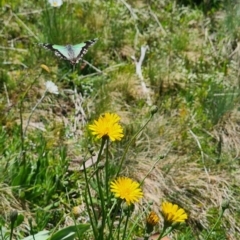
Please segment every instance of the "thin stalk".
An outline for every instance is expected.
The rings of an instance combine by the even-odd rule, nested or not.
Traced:
[[[51,9],[53,10],[53,19],[54,33],[54,39],[55,41],[56,32],[58,32],[59,31],[58,26],[57,18],[56,15],[56,11],[59,10],[55,8]]]
[[[10,236],[9,240],[12,240],[13,236],[13,231],[15,223],[17,220],[18,216],[18,212],[15,210],[10,212],[10,217],[9,215],[10,219]]]
[[[112,237],[114,223],[116,218],[118,209],[119,209],[121,204],[121,200],[119,201],[118,199],[113,205],[108,214],[107,218],[109,219],[111,214],[112,214],[112,210],[115,209],[115,211],[111,217],[111,224],[109,228],[109,235],[107,239],[109,239],[110,240]]]
[[[208,234],[205,240],[209,239],[210,236],[213,231],[221,219],[223,215],[224,211],[222,209],[221,212],[216,222]]]
[[[72,218],[74,222],[74,225],[75,225],[77,231],[76,232],[77,233],[77,238],[78,238],[78,240],[81,240],[81,234],[80,234],[80,231],[79,228],[77,226],[76,218],[74,216],[72,216]],[[73,215],[73,214],[72,214]]]
[[[129,149],[129,148],[133,141],[137,136],[146,126],[150,121],[152,119],[153,115],[152,113],[149,118],[145,124],[136,132],[130,140],[126,148],[125,149],[124,153],[120,162],[120,164],[117,172],[117,176],[118,176],[121,170],[123,163],[123,162],[125,159],[127,153]]]
[[[126,230],[127,232],[127,227],[130,215],[130,209],[128,208],[126,222],[125,223],[123,235],[122,239],[125,240]]]
[[[11,223],[10,236],[9,240],[12,240],[13,234],[14,222],[13,224]]]
[[[146,236],[144,236],[144,240],[148,240],[149,238],[149,234]]]
[[[78,231],[76,231],[78,239],[80,240],[81,238],[80,239],[81,235],[79,229],[77,226],[76,218],[75,217],[73,213],[71,213],[73,221],[74,221],[74,225],[76,226],[76,230]],[[67,189],[67,187],[65,187],[66,194],[68,202],[68,206],[65,202],[62,201],[62,203],[66,206],[67,206],[68,209],[70,205],[71,205],[69,197],[69,193]]]
[[[4,239],[2,228],[2,226],[0,226],[0,231],[1,235],[0,233],[1,239]]]
[[[23,130],[23,123],[22,108],[23,110],[22,105],[22,101],[21,101],[19,109],[20,121],[20,129],[21,145],[21,151],[22,155],[21,160],[22,158],[22,164],[25,165],[26,161],[26,154],[24,149],[25,147],[24,131]]]
[[[103,239],[105,223],[106,216],[104,202],[104,196],[101,182],[100,181],[99,171],[100,169],[98,167],[104,147],[106,139],[103,136],[101,146],[98,155],[97,162],[97,166],[96,177],[97,183],[99,194],[101,206],[102,218],[101,230],[100,237],[99,239]]]
[[[12,12],[13,15],[20,24],[28,31],[30,35],[34,37],[37,41],[39,41],[38,37],[34,34],[32,30],[19,18],[16,14]]]
[[[126,236],[126,240],[130,239],[132,236],[132,232],[134,231],[135,227],[139,221],[141,219],[143,219],[141,218],[145,215],[145,211],[143,211],[141,215],[140,213],[138,216],[134,221],[133,225],[131,225],[131,230],[130,228],[127,238]],[[149,205],[148,208],[149,210]]]
[[[140,186],[143,184],[145,180],[149,175],[152,171],[154,169],[155,169],[156,164],[161,160],[163,159],[160,155],[158,160],[157,158],[157,161],[156,161],[148,172],[140,183]],[[167,155],[171,148],[170,147],[167,153],[167,154],[164,155],[164,157]]]
[[[28,119],[26,127],[23,134],[24,138],[26,137],[26,133],[29,125],[30,123],[31,118],[37,107],[38,107],[45,97],[47,92],[47,91],[46,89],[42,97],[41,98],[36,104],[33,108]]]
[[[159,240],[165,236],[172,231],[172,227],[170,228],[169,229],[165,234],[165,232],[169,226],[169,225],[164,224],[164,226],[161,233],[157,239],[158,240]]]
[[[25,165],[26,161],[26,154],[24,148],[25,150],[25,143],[23,127],[23,118],[22,114],[23,108],[23,102],[29,90],[30,90],[34,83],[37,78],[40,77],[41,74],[37,76],[32,82],[27,89],[23,94],[21,97],[20,103],[19,106],[20,123],[21,127],[20,125],[20,131],[21,147],[21,151],[19,155],[19,160],[21,156],[22,162],[21,160],[22,165],[26,166]]]
[[[106,191],[107,203],[110,201],[108,201],[109,195],[109,190],[108,186],[109,178],[109,161],[108,154],[109,144],[109,140],[107,137],[106,144],[106,155],[105,170],[105,182],[106,186],[105,184]]]
[[[118,232],[117,239],[119,240],[121,229],[121,224],[123,220],[124,216],[125,215],[121,213],[118,225],[117,230],[118,228]],[[122,210],[121,209],[121,211],[122,211]]]
[[[33,240],[35,240],[35,238],[32,224],[32,220],[30,219],[29,218],[30,231],[31,234],[33,238]]]
[[[94,234],[95,239],[97,239],[97,237],[98,233],[96,228],[97,222],[97,218],[96,213],[94,209],[94,205],[93,203],[91,194],[90,189],[88,182],[87,173],[85,166],[85,161],[83,164],[84,172],[83,170],[84,174],[85,182],[86,183],[85,196],[87,210],[90,220]],[[88,194],[89,198],[90,204],[91,205],[94,218],[95,224],[93,221],[90,209],[89,204],[87,197]]]
[[[106,205],[108,209],[108,207],[110,202],[109,191],[109,155],[108,157],[109,153],[108,151],[109,149],[109,138],[107,138],[106,143],[106,153],[105,170],[105,181],[106,197]],[[107,221],[108,228],[110,228],[110,222],[108,217],[106,217],[106,221]]]
[[[64,215],[60,220],[59,219],[56,225],[55,225],[53,229],[51,229],[51,234],[49,238],[47,239],[51,239],[51,238],[57,230],[58,228],[59,230],[60,225],[64,223],[63,222],[67,219],[66,218]]]

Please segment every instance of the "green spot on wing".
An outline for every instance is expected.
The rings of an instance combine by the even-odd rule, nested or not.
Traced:
[[[67,58],[69,58],[69,56],[68,51],[66,47],[61,45],[52,45],[52,48],[56,50],[61,53],[61,54]]]
[[[72,46],[73,52],[74,50],[74,55],[77,56],[79,56],[77,55],[81,52],[82,48],[87,44],[83,43],[82,43]]]

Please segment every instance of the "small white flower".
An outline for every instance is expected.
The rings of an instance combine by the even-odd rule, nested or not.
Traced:
[[[63,3],[63,1],[61,0],[48,0],[52,7],[60,7]]]
[[[58,87],[51,81],[47,81],[45,84],[46,87],[46,91],[50,92],[48,93],[59,94],[58,89]]]

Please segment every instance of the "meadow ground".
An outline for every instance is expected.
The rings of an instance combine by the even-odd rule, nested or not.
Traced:
[[[59,6],[53,6],[47,1],[0,0],[1,23],[0,34],[0,124],[0,239],[32,239],[45,240],[52,234],[52,239],[157,239],[166,226],[166,215],[160,205],[165,202],[175,203],[187,213],[186,223],[169,230],[168,236],[172,239],[240,239],[240,169],[239,165],[240,143],[239,81],[240,51],[240,1],[204,1],[197,4],[193,1],[146,0],[99,0],[65,1]],[[110,221],[114,207],[125,208],[113,200],[115,195],[110,193],[109,182],[119,175],[133,179],[140,184],[143,194],[141,199],[130,198],[135,208],[119,220],[119,213],[114,214],[114,221]],[[41,43],[49,43],[58,45],[77,44],[98,38],[76,66],[54,55],[57,49],[66,57],[66,49],[46,44],[52,51],[47,51]],[[107,117],[106,113],[117,114],[120,118],[119,124],[124,136],[110,132],[116,130],[116,126],[97,127],[97,131],[107,131],[108,140],[103,136],[96,138],[90,128],[101,115]],[[146,230],[146,217],[151,210],[161,217],[151,233]],[[87,47],[88,43],[74,48],[79,52]],[[66,231],[61,235],[55,235],[62,229]],[[115,135],[119,139],[110,139]]]

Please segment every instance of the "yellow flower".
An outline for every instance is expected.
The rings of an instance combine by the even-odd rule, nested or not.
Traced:
[[[158,223],[160,219],[157,214],[153,211],[151,211],[146,220],[147,224],[152,225],[150,226],[154,226]]]
[[[113,192],[116,198],[120,198],[125,200],[127,204],[128,205],[129,205],[135,202],[138,202],[139,200],[143,195],[143,193],[140,187],[139,183],[129,178],[125,177],[118,177],[118,178],[110,183],[111,192]]]
[[[82,212],[79,206],[76,206],[72,208],[72,212],[74,216],[75,218],[76,216],[76,218],[80,216],[81,212]]]
[[[162,213],[164,218],[166,222],[171,224],[176,223],[180,223],[185,221],[188,217],[184,209],[180,208],[178,205],[170,203],[171,202],[163,202],[162,205]]]
[[[117,114],[111,113],[106,113],[99,117],[99,119],[94,121],[94,124],[89,125],[89,129],[91,130],[93,135],[96,135],[98,139],[101,138],[105,137],[109,137],[111,141],[120,140],[124,136],[122,127],[119,124],[120,118]]]

